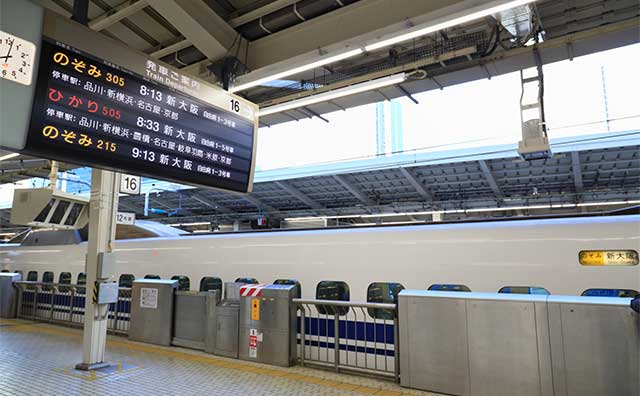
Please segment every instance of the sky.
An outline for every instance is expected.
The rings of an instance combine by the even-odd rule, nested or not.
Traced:
[[[436,151],[517,142],[521,139],[519,104],[521,92],[520,76],[517,72],[488,79],[480,80],[414,95],[420,104],[415,104],[407,98],[399,99],[403,105],[404,150]],[[549,138],[555,138],[607,132],[602,71],[603,67],[609,118],[616,121],[609,122],[609,131],[640,129],[640,108],[637,96],[640,91],[640,43],[544,66],[545,88],[545,109]],[[338,161],[376,155],[375,103],[324,115],[331,123],[327,123],[317,118],[294,121],[258,130],[257,169],[264,170]]]

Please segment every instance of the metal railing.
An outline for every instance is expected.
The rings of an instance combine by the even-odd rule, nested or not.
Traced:
[[[86,285],[33,282],[24,281],[15,283],[18,289],[18,310],[17,314],[19,318],[78,327],[83,327]],[[131,306],[131,288],[119,288],[118,303],[109,304],[107,329],[110,333],[124,335],[128,334]]]
[[[298,310],[298,357],[301,365],[313,365],[332,368],[337,372],[344,371],[387,377],[399,382],[398,335],[397,307],[393,304],[371,303],[362,303],[343,301],[292,299]]]

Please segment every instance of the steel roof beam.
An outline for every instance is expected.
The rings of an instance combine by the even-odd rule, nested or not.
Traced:
[[[170,54],[177,52],[192,45],[186,38],[181,40],[154,51],[149,54],[151,56],[158,59]]]
[[[202,1],[184,0],[146,0],[148,4],[167,20],[191,43],[210,60],[216,60],[226,55],[227,51],[234,43],[241,45],[243,40],[231,26]]]
[[[129,0],[119,5],[113,9],[90,21],[89,26],[92,30],[100,31],[107,28],[140,11],[148,5],[146,0]]]
[[[302,0],[274,0],[263,6],[256,9],[235,17],[229,20],[229,25],[235,28],[235,27],[240,26],[286,7],[295,3],[297,3]]]
[[[488,0],[469,1],[451,0],[436,1],[394,0],[368,0],[353,3],[289,28],[256,40],[251,43],[248,65],[253,72],[245,76],[239,76],[237,84],[248,82],[281,71],[312,63],[331,56],[362,47],[388,35],[406,31],[408,27],[438,20],[445,15],[466,12],[472,2],[475,5]],[[296,37],[292,42],[291,37]]]
[[[269,205],[264,203],[260,200],[252,195],[248,194],[242,196],[242,198],[251,203],[259,209],[257,210],[264,210],[268,212],[269,213],[279,213],[279,210]]]
[[[348,181],[341,175],[331,175],[338,183],[352,194],[362,202],[369,206],[374,206],[377,204],[369,198],[358,188]]]
[[[574,183],[576,192],[579,194],[583,193],[584,187],[582,175],[581,164],[579,156],[579,152],[575,151],[571,151],[572,170]]]
[[[284,190],[288,193],[304,203],[308,206],[313,209],[325,209],[324,205],[321,204],[315,201],[290,184],[289,182],[283,181],[276,181],[275,184]]]
[[[417,177],[406,168],[401,166],[399,169],[402,174],[410,183],[419,194],[426,200],[432,202],[434,201],[433,196],[424,186],[417,178]]]
[[[212,203],[207,200],[208,199],[202,198],[198,193],[194,193],[189,195],[189,197],[204,205],[209,207],[223,214],[233,214],[234,212],[230,209],[222,205],[216,203]]]
[[[501,199],[504,195],[497,183],[494,176],[485,160],[479,160],[478,162],[484,176],[486,180],[494,194],[497,198]]]

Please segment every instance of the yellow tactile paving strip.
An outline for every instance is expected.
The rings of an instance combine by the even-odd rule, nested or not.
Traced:
[[[301,373],[294,370],[255,364],[242,361],[217,357],[199,352],[170,347],[157,346],[129,341],[115,337],[109,337],[107,342],[108,346],[117,347],[127,350],[147,353],[228,369],[237,370],[246,373],[251,373],[273,378],[282,378],[328,388],[327,390],[348,392],[350,394],[385,396],[436,395],[432,393],[413,391],[394,385],[388,385],[384,387],[376,387],[325,378],[318,376],[305,374],[311,370],[305,368],[305,373]],[[74,337],[82,337],[79,330],[38,323],[15,320],[0,319],[0,332],[19,332],[42,333],[61,336]],[[93,380],[100,379],[95,376],[82,378],[84,379]],[[393,386],[397,389],[383,389]],[[64,372],[65,368],[61,368],[57,371]],[[318,371],[319,376],[325,372]]]

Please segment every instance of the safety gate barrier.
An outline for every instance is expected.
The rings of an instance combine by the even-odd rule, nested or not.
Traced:
[[[292,299],[298,308],[298,357],[301,365],[309,364],[332,368],[336,371],[345,371],[384,376],[399,381],[398,336],[397,310],[395,304],[368,303],[322,300]]]
[[[33,282],[15,282],[18,289],[18,303],[17,316],[20,318],[79,327],[83,327],[86,285]],[[119,288],[118,303],[109,304],[108,319],[108,331],[113,334],[127,335],[129,328],[131,305],[131,288]]]

